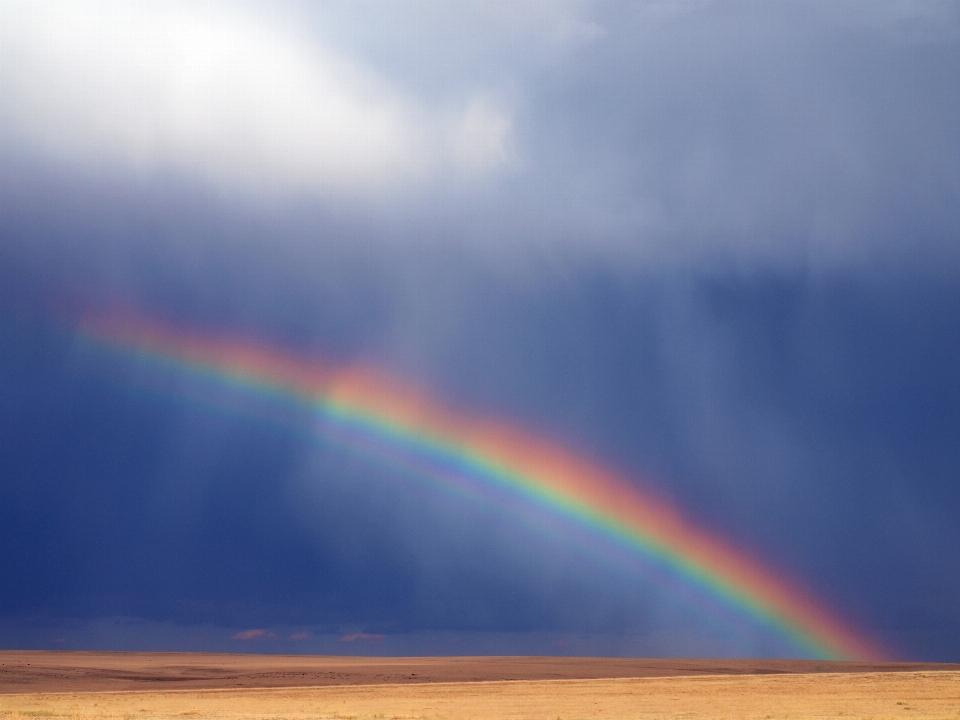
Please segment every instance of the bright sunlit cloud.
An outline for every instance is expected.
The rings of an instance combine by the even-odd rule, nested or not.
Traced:
[[[8,3],[0,6],[0,132],[6,148],[51,159],[152,172],[158,170],[186,173],[229,186],[359,192],[429,181],[452,173],[459,177],[494,171],[510,162],[511,119],[505,110],[481,92],[443,107],[429,107],[398,90],[349,58],[325,50],[274,16],[260,16],[238,6]]]

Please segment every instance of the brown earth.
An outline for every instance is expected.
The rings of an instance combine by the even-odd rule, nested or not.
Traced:
[[[917,718],[952,720],[960,719],[960,671],[926,672],[788,674],[662,677],[576,680],[502,681],[244,689],[10,694],[0,695],[0,718],[7,720],[185,720],[370,720],[412,718],[423,720],[502,720],[575,718],[664,720],[723,719],[776,720],[783,718],[817,718],[821,720],[903,720]]]
[[[901,720],[917,718],[960,720],[960,665],[896,663],[881,664],[756,660],[655,660],[587,658],[367,658],[190,654],[27,652],[0,652],[0,720],[185,720],[370,720],[412,718],[420,720],[493,719],[619,718],[692,720],[697,718],[767,720],[790,718]]]
[[[177,653],[74,652],[49,651],[0,651],[0,693],[85,692],[95,691],[254,688],[527,680],[554,680],[634,678],[709,675],[760,675],[765,674],[960,671],[960,664],[912,663],[862,663],[784,660],[640,659],[547,657],[415,657],[407,658]]]

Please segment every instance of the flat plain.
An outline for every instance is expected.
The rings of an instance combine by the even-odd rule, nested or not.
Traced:
[[[96,653],[1,651],[0,656],[0,715],[3,719],[56,718],[91,720],[155,720],[166,718],[205,720],[294,720],[392,718],[444,719],[583,718],[841,718],[945,718],[960,720],[960,665],[905,663],[847,663],[770,660],[689,660],[529,657],[374,658],[167,653]]]

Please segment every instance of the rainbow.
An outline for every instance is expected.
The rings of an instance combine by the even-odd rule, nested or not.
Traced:
[[[79,323],[78,335],[82,340],[200,374],[219,383],[307,409],[318,418],[317,432],[367,453],[396,462],[449,484],[479,484],[492,493],[518,501],[532,514],[543,513],[574,522],[593,537],[613,542],[645,560],[668,569],[698,590],[750,620],[774,630],[802,654],[823,659],[881,659],[884,652],[843,623],[810,596],[715,535],[698,528],[665,502],[641,491],[625,479],[554,444],[502,423],[458,412],[369,368],[354,365],[342,367],[327,366],[242,340],[212,336],[130,316],[99,316]]]

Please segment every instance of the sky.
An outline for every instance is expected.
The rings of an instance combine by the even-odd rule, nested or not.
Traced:
[[[960,11],[954,2],[852,1],[840,3],[661,2],[455,3],[0,3],[0,647],[385,654],[563,654],[653,656],[794,656],[806,652],[734,604],[575,521],[508,500],[455,492],[416,471],[349,448],[319,430],[311,410],[266,399],[215,377],[84,336],[83,322],[118,314],[180,334],[236,342],[310,367],[369,368],[456,414],[513,429],[614,474],[804,593],[892,659],[960,661],[960,87]]]

